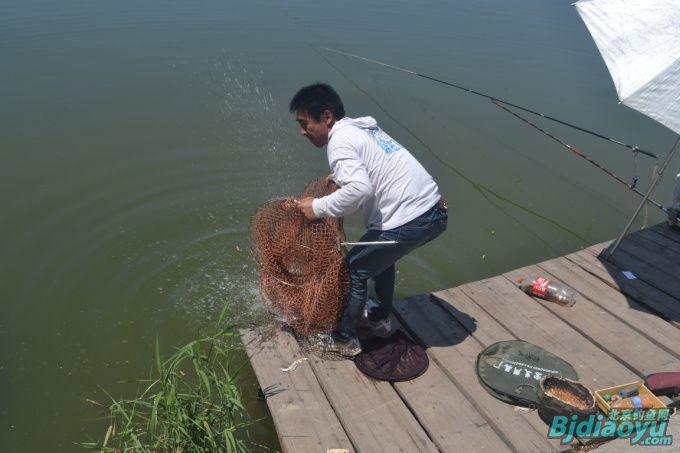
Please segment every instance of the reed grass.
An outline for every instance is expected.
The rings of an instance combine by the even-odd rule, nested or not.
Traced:
[[[168,358],[162,358],[159,342],[156,338],[154,371],[151,379],[139,380],[140,393],[133,399],[116,399],[106,392],[112,403],[108,407],[110,423],[101,440],[80,444],[85,447],[107,452],[117,451],[126,452],[193,452],[197,451],[234,452],[249,452],[257,446],[249,440],[248,428],[254,421],[250,419],[242,401],[237,380],[247,361],[234,366],[233,362],[234,350],[238,342],[235,326],[229,326],[212,335],[201,337],[179,348]]]

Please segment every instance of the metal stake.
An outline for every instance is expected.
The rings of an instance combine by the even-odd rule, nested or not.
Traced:
[[[394,245],[398,244],[398,241],[394,240],[392,241],[379,241],[357,242],[342,242],[338,241],[337,244],[338,249],[343,246],[358,246],[381,245]]]

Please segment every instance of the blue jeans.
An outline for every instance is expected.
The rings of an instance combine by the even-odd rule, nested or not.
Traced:
[[[369,317],[375,321],[387,318],[392,309],[395,279],[395,264],[400,258],[437,237],[446,229],[448,216],[446,208],[440,207],[439,203],[425,213],[405,224],[392,230],[369,230],[361,237],[360,242],[379,241],[399,241],[396,245],[355,246],[346,256],[350,274],[349,302],[342,314],[334,334],[338,340],[345,341],[358,335],[359,322],[367,300],[368,279],[374,278],[376,295],[380,304],[370,312]]]

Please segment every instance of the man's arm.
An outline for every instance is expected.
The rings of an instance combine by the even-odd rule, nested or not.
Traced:
[[[333,177],[340,187],[337,191],[327,196],[313,200],[312,208],[316,217],[330,216],[335,217],[343,217],[358,209],[362,202],[373,195],[373,188],[366,169],[354,148],[348,144],[341,146],[335,146],[329,155],[330,164]]]

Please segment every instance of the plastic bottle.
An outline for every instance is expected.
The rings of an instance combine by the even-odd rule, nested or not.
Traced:
[[[630,388],[626,388],[619,391],[618,394],[622,399],[628,398],[639,395],[639,388],[637,387],[628,387]]]
[[[629,387],[621,390],[617,393],[610,397],[611,402],[612,401],[617,401],[639,395],[639,388],[637,387]]]
[[[622,409],[649,409],[654,407],[655,402],[650,395],[646,394],[641,394],[643,395],[634,396],[630,398],[621,399],[610,404],[611,408]]]
[[[568,286],[542,277],[528,278],[521,277],[516,280],[520,288],[527,294],[560,304],[566,306],[572,306],[575,302],[576,298],[576,294],[575,290]]]

